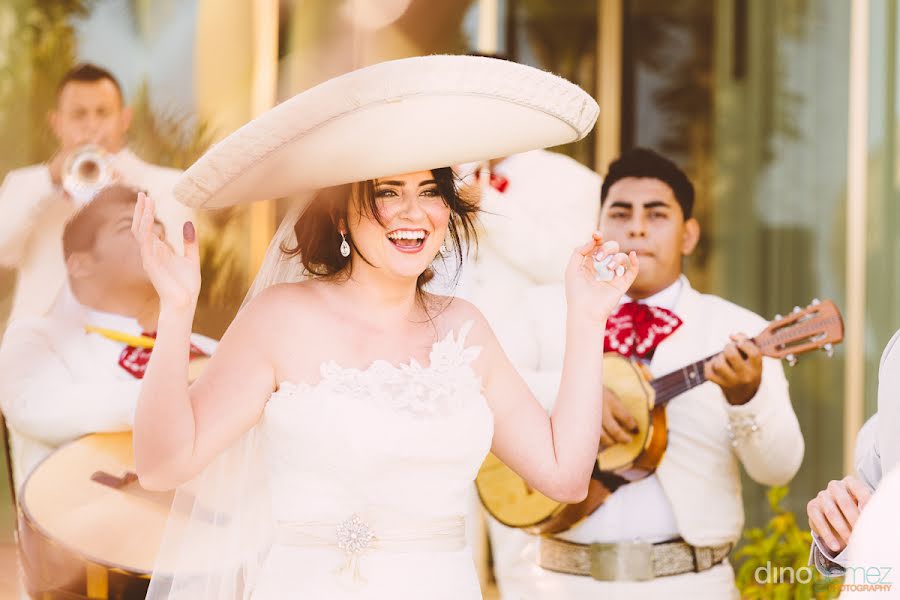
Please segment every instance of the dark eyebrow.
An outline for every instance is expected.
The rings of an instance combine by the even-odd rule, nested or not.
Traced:
[[[380,180],[375,183],[376,186],[396,186],[401,187],[405,185],[403,181],[392,180],[380,181]],[[428,180],[424,180],[417,185],[420,187],[427,185],[434,184],[438,183],[433,178]]]
[[[610,204],[610,208],[621,208],[631,210],[634,208],[631,202],[620,200],[616,200],[618,201],[614,201]]]
[[[663,201],[657,200],[656,200],[645,203],[642,207],[645,209],[665,208],[668,209],[672,208],[670,205]]]

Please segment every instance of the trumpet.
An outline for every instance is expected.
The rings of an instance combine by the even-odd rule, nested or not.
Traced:
[[[83,205],[89,202],[98,192],[112,181],[113,171],[106,151],[96,145],[85,145],[74,151],[65,161],[62,171],[62,187],[76,203]]]

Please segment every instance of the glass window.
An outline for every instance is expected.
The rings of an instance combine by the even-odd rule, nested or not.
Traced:
[[[649,146],[675,159],[688,173],[697,187],[697,215],[703,231],[702,244],[687,263],[687,272],[695,287],[746,307],[769,319],[820,296],[844,306],[844,279],[849,43],[849,5],[841,0],[776,2],[740,0],[666,2],[662,0],[625,0],[622,147]],[[785,366],[791,386],[791,395],[806,441],[806,457],[794,482],[787,506],[802,516],[807,501],[831,479],[840,477],[842,468],[843,357],[840,345],[832,360],[820,353],[804,356],[794,369]],[[767,511],[762,488],[745,477],[745,503],[749,524],[760,523]]]

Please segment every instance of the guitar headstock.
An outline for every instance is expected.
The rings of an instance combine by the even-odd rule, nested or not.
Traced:
[[[843,340],[843,321],[840,313],[835,304],[829,300],[822,301],[814,300],[811,304],[804,309],[797,307],[786,317],[777,316],[754,340],[764,355],[775,358],[786,359],[791,366],[796,362],[797,355],[822,348],[830,357],[833,352],[833,346]]]

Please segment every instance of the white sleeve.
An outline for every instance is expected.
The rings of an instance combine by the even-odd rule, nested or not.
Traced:
[[[900,462],[900,330],[894,334],[883,352],[878,377],[877,411],[878,415],[877,430],[877,450],[880,456],[881,472],[887,474]]]
[[[497,252],[509,263],[528,275],[537,283],[557,282],[563,280],[565,267],[573,249],[585,242],[596,227],[599,213],[600,177],[585,167],[577,166],[553,171],[553,176],[558,183],[551,198],[544,189],[516,189],[512,183],[506,193],[483,193],[480,217],[486,235],[478,240]]]
[[[764,357],[762,381],[756,395],[744,405],[726,407],[734,451],[752,479],[766,486],[784,485],[792,479],[800,467],[804,452],[804,442],[797,417],[790,401],[787,382],[780,361]]]
[[[854,464],[858,477],[871,489],[877,488],[883,476],[881,461],[877,442],[878,412],[868,419],[858,433],[854,451]]]
[[[813,566],[823,575],[827,577],[840,577],[845,573],[849,560],[849,556],[846,548],[836,555],[822,543],[818,535],[812,534],[813,541],[810,553],[809,564]]]
[[[566,315],[565,290],[563,285],[546,285],[533,288],[526,293],[520,305],[527,316],[523,321],[523,327],[529,331],[538,354],[530,364],[521,366],[520,373],[538,400],[548,413],[552,411],[561,384],[562,368],[565,349],[565,329]]]
[[[5,178],[0,186],[0,265],[9,268],[17,268],[21,261],[30,234],[37,217],[47,204],[55,199],[60,199],[60,194],[56,192],[46,168],[29,168],[10,172]]]
[[[76,377],[56,353],[49,336],[30,321],[13,324],[7,332],[0,348],[0,406],[8,423],[19,432],[49,445],[57,445],[89,433],[131,430],[140,384],[139,380],[93,380]]]

